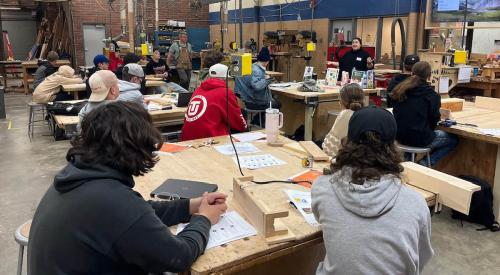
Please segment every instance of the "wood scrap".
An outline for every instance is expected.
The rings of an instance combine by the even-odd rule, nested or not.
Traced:
[[[304,149],[307,153],[309,155],[313,157],[314,161],[328,161],[330,158],[327,154],[318,147],[314,142],[310,141],[300,141],[299,143]]]

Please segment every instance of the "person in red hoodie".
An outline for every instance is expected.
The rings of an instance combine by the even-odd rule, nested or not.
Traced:
[[[230,89],[227,99],[226,92],[226,84],[225,80],[228,71],[228,67],[222,64],[216,64],[209,68],[209,78],[201,84],[199,88],[195,90],[187,108],[181,136],[182,141],[227,135],[229,134],[227,127],[227,100],[229,100],[229,119],[231,130],[238,131],[245,131],[247,126],[234,92]]]

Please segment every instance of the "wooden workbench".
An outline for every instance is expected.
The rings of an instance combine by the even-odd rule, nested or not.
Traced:
[[[284,115],[284,125],[282,129],[287,135],[293,135],[295,131],[300,125],[304,125],[305,129],[305,140],[320,140],[324,138],[330,129],[331,123],[328,122],[330,118],[335,118],[328,115],[328,111],[340,111],[339,97],[340,87],[332,88],[325,86],[319,86],[326,91],[321,93],[307,92],[301,92],[296,89],[302,84],[294,84],[287,88],[270,88],[271,92],[277,96],[282,105],[281,110]],[[366,98],[365,105],[369,103],[369,95],[379,95],[382,89],[365,89]]]
[[[262,204],[271,211],[278,210],[288,210],[290,216],[279,219],[296,236],[296,240],[269,245],[261,234],[248,238],[232,242],[226,245],[207,250],[193,265],[190,270],[191,274],[227,274],[231,273],[246,274],[314,274],[318,263],[323,259],[325,252],[320,228],[309,225],[289,203],[283,190],[292,189],[308,191],[305,187],[282,183],[275,183],[264,185],[251,185],[245,188],[261,199]],[[216,151],[212,146],[196,148],[192,147],[178,153],[170,155],[160,155],[160,160],[151,172],[143,177],[136,177],[134,189],[140,193],[145,198],[149,198],[149,193],[163,183],[166,179],[173,178],[207,182],[217,184],[219,191],[229,195],[227,200],[229,209],[234,210],[247,219],[246,208],[242,209],[241,205],[233,200],[233,178],[240,177],[238,168],[231,156],[225,156]],[[405,163],[405,169],[406,177],[409,183],[417,185],[419,180],[426,184],[437,183],[426,190],[432,189],[436,192],[442,191],[448,195],[457,193],[462,195],[463,201],[456,204],[464,206],[462,211],[468,212],[472,192],[479,187],[436,171],[411,163]],[[304,155],[296,151],[292,151],[286,147],[271,147],[261,141],[252,143],[262,151],[254,154],[271,154],[287,163],[283,165],[253,170],[243,169],[244,176],[253,176],[256,181],[284,180],[306,169],[301,166],[301,159]],[[438,199],[430,192],[416,189],[426,200],[430,206]],[[314,168],[320,170],[330,162],[314,162]],[[230,141],[227,136],[214,138],[222,144],[226,144]],[[185,142],[181,144],[197,145],[201,144],[207,139]],[[281,141],[287,144],[296,142],[280,137]],[[446,204],[450,197],[445,195],[440,203]],[[454,191],[448,193],[446,188]],[[460,189],[466,192],[456,192]]]
[[[72,94],[75,99],[79,99],[79,92],[85,91],[86,90],[86,86],[85,82],[80,84],[73,84],[63,85],[62,87],[63,91],[67,92],[71,94]],[[151,80],[147,79],[146,82],[146,87],[149,88],[159,87],[165,84],[165,82],[158,80]]]
[[[24,91],[26,95],[28,94],[29,90],[29,84],[33,82],[34,79],[32,74],[34,69],[35,71],[38,67],[38,60],[32,60],[30,61],[26,61],[21,63],[22,68],[23,78]],[[55,66],[57,68],[61,66],[66,65],[70,66],[71,62],[68,60],[58,60]]]
[[[499,98],[500,96],[500,79],[493,79],[486,77],[471,77],[471,81],[468,83],[458,84],[458,87],[462,88],[475,89],[481,90],[483,93],[482,95],[486,97],[492,97]]]
[[[185,113],[187,109],[186,107],[177,107],[173,104],[171,110],[166,110],[150,111],[149,113],[151,116],[155,127],[163,127],[177,125],[181,125],[184,123],[184,119]]]
[[[478,177],[486,181],[492,185],[495,199],[494,204],[494,209],[497,220],[499,219],[500,205],[500,136],[489,136],[480,132],[477,128],[495,128],[500,129],[500,99],[486,98],[476,97],[476,101],[486,99],[488,103],[484,105],[478,102],[474,103],[466,102],[463,112],[452,112],[452,118],[460,123],[471,123],[479,127],[471,127],[458,125],[448,128],[438,127],[447,132],[455,134],[460,138],[459,146],[450,154],[438,163],[437,169],[446,173],[457,176],[460,175],[469,175]]]
[[[283,209],[289,210],[290,216],[281,220],[297,237],[297,241],[286,242],[268,246],[263,237],[259,235],[229,243],[228,245],[207,250],[194,264],[191,270],[191,274],[205,274],[238,272],[238,274],[313,274],[318,264],[324,257],[324,250],[320,228],[308,225],[300,214],[290,206],[283,189],[295,189],[306,190],[303,186],[277,183],[266,185],[253,186],[248,188],[262,187],[267,191],[260,193],[264,203]],[[214,183],[218,185],[218,190],[229,195],[228,202],[229,208],[237,211],[244,216],[244,212],[232,200],[232,190],[233,178],[239,176],[237,165],[233,162],[232,157],[220,154],[213,147],[202,147],[197,149],[193,148],[169,156],[161,155],[160,160],[153,170],[144,177],[136,178],[135,189],[148,199],[150,192],[168,178],[177,178]],[[265,153],[269,153],[286,162],[286,165],[277,166],[253,170],[243,169],[245,175],[253,175],[256,180],[264,181],[269,180],[285,180],[289,177],[305,170],[301,165],[301,154],[290,151],[282,147],[270,147],[263,143],[253,143]],[[222,144],[229,142],[227,137],[216,138]],[[315,163],[315,169],[325,166],[328,162]],[[200,144],[201,140],[194,140],[183,144]]]
[[[12,70],[16,70],[21,68],[22,61],[16,60],[9,61],[7,60],[5,61],[0,61],[0,74],[3,78],[3,86],[6,91],[7,89],[7,72],[9,69]]]

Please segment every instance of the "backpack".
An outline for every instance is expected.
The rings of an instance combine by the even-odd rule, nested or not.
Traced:
[[[53,102],[53,104],[49,104],[47,105],[47,109],[48,113],[51,113],[55,115],[78,115],[78,114],[83,107],[87,104],[87,101],[79,101],[81,102],[69,103],[57,102]]]
[[[491,185],[484,181],[476,177],[470,176],[464,176],[462,175],[458,178],[468,181],[481,187],[481,190],[475,192],[472,196],[469,214],[469,216],[454,210],[452,210],[452,218],[455,219],[464,220],[473,223],[480,224],[485,226],[485,228],[476,229],[479,231],[485,230],[489,230],[493,232],[500,231],[500,225],[495,221],[495,217],[493,211],[493,195]]]

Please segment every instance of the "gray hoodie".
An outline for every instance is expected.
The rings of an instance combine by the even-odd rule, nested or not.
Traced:
[[[79,120],[78,124],[77,125],[77,133],[80,134],[81,132],[81,124],[85,116],[93,110],[100,106],[109,102],[111,101],[109,100],[104,100],[106,101],[98,102],[89,102],[82,108],[78,114]]]
[[[118,81],[118,82],[120,94],[117,99],[119,101],[135,102],[140,104],[147,108],[147,106],[144,102],[144,100],[143,96],[140,91],[141,85],[121,80]]]
[[[316,274],[399,274],[412,275],[419,274],[432,257],[433,253],[430,240],[431,234],[431,223],[429,210],[423,197],[409,188],[403,185],[397,177],[390,175],[385,175],[378,181],[367,181],[362,185],[351,184],[351,168],[345,168],[331,176],[323,176],[317,179],[312,188],[312,208],[317,221],[321,224],[326,251],[325,261],[319,264]]]

